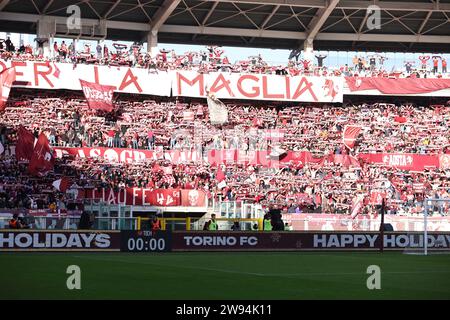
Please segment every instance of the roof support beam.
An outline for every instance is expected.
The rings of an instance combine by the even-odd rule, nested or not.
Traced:
[[[157,32],[181,1],[182,0],[165,0],[161,7],[159,8],[152,18],[151,29],[153,33]]]
[[[320,8],[317,12],[313,19],[311,21],[308,26],[307,36],[306,40],[308,43],[312,43],[316,36],[319,32],[321,28],[328,18],[339,2],[339,0],[331,0],[328,4],[326,8]]]
[[[275,5],[270,14],[266,17],[262,24],[261,23],[260,29],[264,29],[265,28],[267,24],[274,15],[278,10],[280,7],[280,5]]]
[[[326,6],[326,0],[304,0],[300,1],[296,0],[217,0],[220,2],[229,3],[244,4],[267,5],[277,5],[297,7],[310,7],[321,8]],[[203,0],[206,1],[218,1],[216,0]]]
[[[41,12],[44,14],[45,14],[52,4],[53,4],[54,0],[49,0],[51,1],[48,1],[44,8],[43,8]]]
[[[441,11],[450,12],[450,3],[443,3],[437,2],[431,3],[425,3],[401,1],[383,1],[375,0],[371,1],[357,0],[342,0],[336,8],[339,9],[366,9],[370,5],[375,5],[379,6],[381,10],[402,11]],[[232,2],[237,4],[242,3],[264,5],[276,5],[296,7],[319,8],[327,8],[327,1],[323,0],[304,0],[300,1],[296,0],[203,0],[206,1],[215,1],[231,3]]]
[[[5,7],[9,4],[10,0],[4,0],[0,1],[0,10],[1,12],[4,8]]]
[[[116,2],[109,8],[107,12],[103,14],[103,18],[106,19],[117,6],[119,3],[120,5],[121,0],[116,0]]]
[[[201,25],[204,26],[207,22],[210,17],[216,8],[219,3],[219,1],[216,1],[208,12],[204,19],[202,21]]]
[[[421,34],[430,17],[432,14],[431,10],[430,13],[429,11],[426,17],[421,24],[417,33],[420,34]]]

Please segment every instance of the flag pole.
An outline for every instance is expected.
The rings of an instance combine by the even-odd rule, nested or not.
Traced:
[[[380,252],[383,252],[384,250],[384,223],[385,205],[385,198],[383,197],[382,203],[380,211],[381,211],[381,215],[380,230]]]

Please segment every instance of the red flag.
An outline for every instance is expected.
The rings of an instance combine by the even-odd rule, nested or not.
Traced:
[[[419,78],[408,78],[392,79],[381,77],[345,77],[348,86],[351,91],[372,90],[377,90],[382,93],[394,95],[401,94],[421,94],[450,88],[450,79]]]
[[[70,178],[66,177],[62,177],[62,178],[55,181],[54,181],[52,185],[59,191],[65,193],[67,190],[70,186],[72,184]]]
[[[343,142],[346,147],[350,149],[353,149],[356,139],[360,132],[362,128],[359,126],[347,125],[349,126],[345,126],[343,134]]]
[[[37,175],[41,176],[46,175],[49,171],[53,170],[55,158],[50,147],[49,142],[45,134],[41,133],[35,146],[33,152],[29,165],[29,172],[33,175]]]
[[[102,85],[95,83],[88,82],[80,79],[80,83],[84,94],[90,108],[94,109],[104,110],[110,112],[114,109],[112,98],[113,100],[113,91],[115,90],[115,86],[106,85]]]
[[[0,111],[3,111],[7,102],[12,85],[15,80],[16,75],[15,68],[7,68],[0,73]]]
[[[20,126],[18,132],[18,140],[16,144],[15,155],[16,153],[16,159],[19,160],[25,159],[26,160],[30,160],[33,154],[33,153],[35,138],[32,132],[28,130],[22,126]]]
[[[216,174],[216,179],[218,183],[219,183],[224,180],[225,180],[225,175],[220,165],[219,167]]]
[[[407,118],[403,116],[395,116],[394,119],[395,122],[399,123],[403,123],[407,122]]]

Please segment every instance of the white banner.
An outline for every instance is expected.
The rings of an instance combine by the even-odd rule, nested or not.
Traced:
[[[44,89],[59,89],[82,90],[79,79],[103,85],[110,85],[115,87],[114,91],[128,93],[133,93],[164,96],[170,96],[171,86],[171,75],[167,72],[149,73],[147,69],[137,68],[105,66],[98,66],[94,65],[62,63],[31,61],[8,61],[0,60],[0,72],[9,67],[15,67],[16,71],[16,80],[13,85],[16,87],[24,87]]]
[[[154,73],[149,73],[147,69],[137,68],[80,64],[31,61],[8,61],[0,60],[0,72],[9,67],[16,67],[16,76],[15,87],[26,87],[40,89],[58,89],[81,90],[79,79],[97,84],[114,86],[118,92],[144,94],[162,96],[170,96],[171,92],[175,96],[199,97],[206,98],[206,91],[210,90],[218,99],[239,99],[314,102],[343,102],[343,93],[344,79],[340,77],[316,77],[269,75],[261,74],[243,74],[218,72],[207,74],[202,74],[195,71],[173,71]]]
[[[173,78],[172,83],[174,96],[205,97],[207,89],[219,99],[241,99],[264,100],[287,101],[316,102],[343,102],[343,78],[337,77],[320,77],[290,76],[255,74],[243,74],[218,72],[206,74],[201,74],[194,71],[173,71],[171,74]]]

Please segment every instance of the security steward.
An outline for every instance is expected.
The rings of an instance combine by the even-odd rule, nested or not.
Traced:
[[[18,214],[13,214],[13,218],[10,220],[9,221],[9,228],[12,229],[21,229],[22,227],[22,225],[19,219],[19,218]]]
[[[212,214],[211,217],[208,229],[210,231],[214,231],[218,230],[218,225],[216,219],[216,215],[214,214]]]
[[[264,217],[263,224],[263,230],[266,231],[272,231],[272,225],[271,216],[268,212]]]

